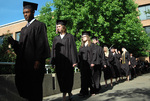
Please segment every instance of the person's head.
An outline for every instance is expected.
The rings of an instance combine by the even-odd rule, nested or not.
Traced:
[[[82,42],[81,46],[82,48],[85,43],[86,42],[88,42],[88,46],[92,45],[91,44],[90,33],[89,31],[86,31],[82,32],[82,37],[81,44]]]
[[[97,44],[98,42],[97,36],[96,38],[95,35],[92,39],[92,43]]]
[[[109,50],[107,46],[104,46],[103,50],[106,57],[110,56],[109,55]]]
[[[36,11],[37,9],[38,4],[24,1],[23,4],[23,12],[25,20],[29,22],[30,21],[34,18],[35,9]]]
[[[115,48],[113,46],[111,49],[111,52],[115,53],[113,52],[115,52]]]
[[[127,51],[123,46],[122,51],[123,52]]]
[[[130,52],[130,56],[133,56],[132,52],[131,54]]]
[[[108,51],[108,47],[106,46],[105,45],[103,49],[105,53],[106,52]]]
[[[89,37],[88,35],[82,35],[82,41],[84,42],[88,41]]]
[[[58,24],[56,26],[57,30],[55,30],[59,33],[66,33],[66,25],[67,21],[65,20],[57,20],[56,24]]]

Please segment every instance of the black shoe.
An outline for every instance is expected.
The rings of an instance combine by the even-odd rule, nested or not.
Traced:
[[[78,96],[83,97],[89,96],[87,95],[89,94],[85,94],[79,93]]]
[[[73,94],[71,92],[69,96],[69,101],[72,101],[73,97]]]

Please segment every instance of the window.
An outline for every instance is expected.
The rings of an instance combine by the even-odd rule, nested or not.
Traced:
[[[148,35],[149,37],[150,35],[150,26],[146,27],[144,27],[146,32]]]
[[[4,44],[3,43],[4,36],[0,36],[0,45]]]
[[[147,5],[139,7],[138,8],[140,12],[140,16],[138,17],[142,20],[145,20],[150,19],[150,14],[146,14],[146,11],[147,13],[149,9],[150,11],[150,5]]]
[[[20,32],[17,32],[16,35],[16,40],[19,41],[20,37]]]

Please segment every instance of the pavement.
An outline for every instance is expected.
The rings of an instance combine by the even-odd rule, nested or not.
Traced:
[[[125,78],[117,84],[113,83],[114,85],[112,88],[109,84],[108,86],[109,87],[105,88],[105,84],[103,81],[102,84],[101,82],[102,88],[99,93],[94,96],[80,97],[79,98],[78,94],[80,90],[81,89],[76,89],[72,91],[73,95],[73,97],[72,101],[150,101],[150,73],[146,74],[141,75],[143,76],[139,76],[132,80],[128,81],[125,80]],[[43,101],[62,101],[62,93],[54,95],[53,95],[46,97],[43,98]],[[67,100],[65,101],[69,101],[67,96]],[[113,81],[115,81],[114,79]],[[107,82],[109,83],[109,81]]]

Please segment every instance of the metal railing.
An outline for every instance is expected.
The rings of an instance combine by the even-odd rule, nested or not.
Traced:
[[[0,65],[15,65],[15,62],[0,62]],[[48,74],[48,70],[50,69],[51,65],[47,64],[45,66],[46,70],[46,74]],[[78,68],[76,66],[75,69],[75,73],[78,72]]]
[[[0,62],[0,65],[15,65],[15,62]],[[48,74],[48,69],[52,66],[47,64],[45,66],[46,70],[46,74]]]
[[[15,62],[0,62],[0,65],[15,65]]]

